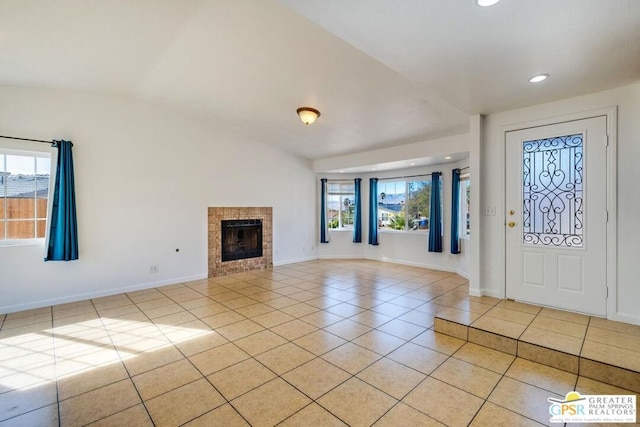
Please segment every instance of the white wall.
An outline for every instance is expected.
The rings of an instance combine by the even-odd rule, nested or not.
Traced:
[[[363,242],[359,244],[352,242],[352,231],[329,230],[329,243],[319,245],[319,258],[361,258],[399,263],[456,272],[469,278],[469,251],[470,247],[468,238],[463,243],[463,253],[454,255],[450,254],[451,180],[451,170],[457,167],[465,167],[469,162],[464,162],[364,174],[322,174],[318,176],[330,179],[351,180],[357,177],[362,178],[363,238]],[[368,245],[368,236],[369,178],[376,177],[380,179],[391,177],[430,174],[434,171],[441,171],[443,182],[443,223],[444,229],[442,253],[434,253],[428,252],[428,235],[424,232],[404,232],[388,230],[381,230],[378,234],[379,246]]]
[[[43,262],[44,244],[6,247],[0,247],[0,313],[114,293],[124,290],[207,277],[207,206],[273,206],[274,264],[317,258],[316,197],[309,189],[314,187],[316,181],[309,162],[248,138],[218,122],[204,122],[189,118],[175,112],[128,98],[67,91],[0,87],[0,134],[39,139],[68,139],[74,141],[74,151],[80,258],[73,262]],[[159,264],[159,274],[149,274],[149,266]]]
[[[483,293],[500,297],[505,295],[505,239],[504,216],[505,208],[504,143],[503,127],[526,122],[551,118],[614,106],[618,106],[617,205],[617,275],[616,298],[613,303],[614,309],[608,313],[609,318],[640,324],[640,283],[637,270],[640,211],[640,169],[637,164],[640,157],[640,83],[630,86],[526,108],[488,115],[484,121],[482,156],[482,206],[497,206],[498,216],[481,216],[481,284]]]
[[[461,246],[460,244],[461,253],[456,255],[455,255],[457,263],[456,264],[456,272],[460,275],[470,280],[472,275],[472,266],[471,268],[472,260],[473,249],[472,245],[473,241],[470,236],[461,239]]]

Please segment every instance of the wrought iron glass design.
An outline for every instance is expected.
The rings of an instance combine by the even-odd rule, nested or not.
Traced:
[[[583,247],[583,134],[577,134],[523,142],[523,243],[533,245],[564,247]]]

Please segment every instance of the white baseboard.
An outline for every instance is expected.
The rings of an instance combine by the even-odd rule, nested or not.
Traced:
[[[480,289],[469,289],[469,295],[471,296],[478,297],[482,297],[483,295],[483,291]]]
[[[119,288],[112,288],[95,292],[80,293],[68,296],[41,300],[26,303],[7,306],[0,306],[0,313],[6,314],[26,310],[68,303],[118,294],[122,293],[131,292],[162,286],[169,285],[197,280],[205,279],[209,276],[205,272],[203,274],[188,276],[138,284]]]
[[[355,255],[337,255],[333,254],[330,256],[324,255],[320,255],[316,258],[312,259],[320,259],[324,260],[329,259],[358,259],[378,261],[410,266],[426,268],[443,271],[452,272],[457,274],[469,280],[470,276],[466,273],[449,267],[424,263],[411,262],[403,260],[384,257],[378,257]],[[297,260],[292,262],[298,262]]]
[[[470,276],[467,272],[459,271],[461,270],[456,270],[455,272],[462,277],[463,277],[468,280],[470,280]]]
[[[316,258],[319,259],[323,260],[338,259],[350,260],[354,259],[361,259],[368,260],[366,259],[371,259],[373,258],[368,258],[358,255],[332,255],[334,254],[330,255],[332,256],[320,255]]]
[[[607,316],[608,320],[610,320],[622,322],[631,324],[640,325],[640,316],[621,313],[612,313]]]
[[[476,295],[479,296],[487,296],[502,299],[506,298],[505,297],[505,295],[501,292],[496,290],[484,289],[480,289],[480,291],[481,295]]]
[[[366,259],[378,261],[388,262],[396,264],[425,268],[436,270],[451,272],[456,273],[456,270],[452,268],[439,265],[435,265],[431,264],[414,262],[384,257],[367,257]]]
[[[311,261],[316,260],[319,258],[318,257],[314,255],[314,256],[305,257],[301,258],[285,260],[276,262],[273,263],[273,266],[280,266],[297,263]]]

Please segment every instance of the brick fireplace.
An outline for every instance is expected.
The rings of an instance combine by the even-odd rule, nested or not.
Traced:
[[[233,273],[269,268],[273,266],[272,249],[272,207],[208,207],[208,276],[213,277]],[[241,225],[245,223],[248,224],[261,223],[262,256],[253,256],[246,258],[223,261],[222,251],[223,241],[223,221],[227,224],[234,222]]]

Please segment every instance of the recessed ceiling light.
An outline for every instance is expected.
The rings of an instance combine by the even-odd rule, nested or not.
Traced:
[[[446,155],[445,160],[449,160],[453,158],[451,156],[447,156]]]
[[[529,80],[529,82],[533,83],[537,83],[541,82],[545,80],[549,77],[549,74],[541,74],[531,77]]]
[[[373,171],[374,171],[377,169],[375,168],[370,169]]]
[[[344,173],[344,170],[341,170],[338,172],[343,173]]]
[[[414,163],[410,163],[410,166],[414,166],[416,164]]]
[[[483,7],[486,7],[491,6],[499,2],[501,0],[475,0],[476,5]]]

